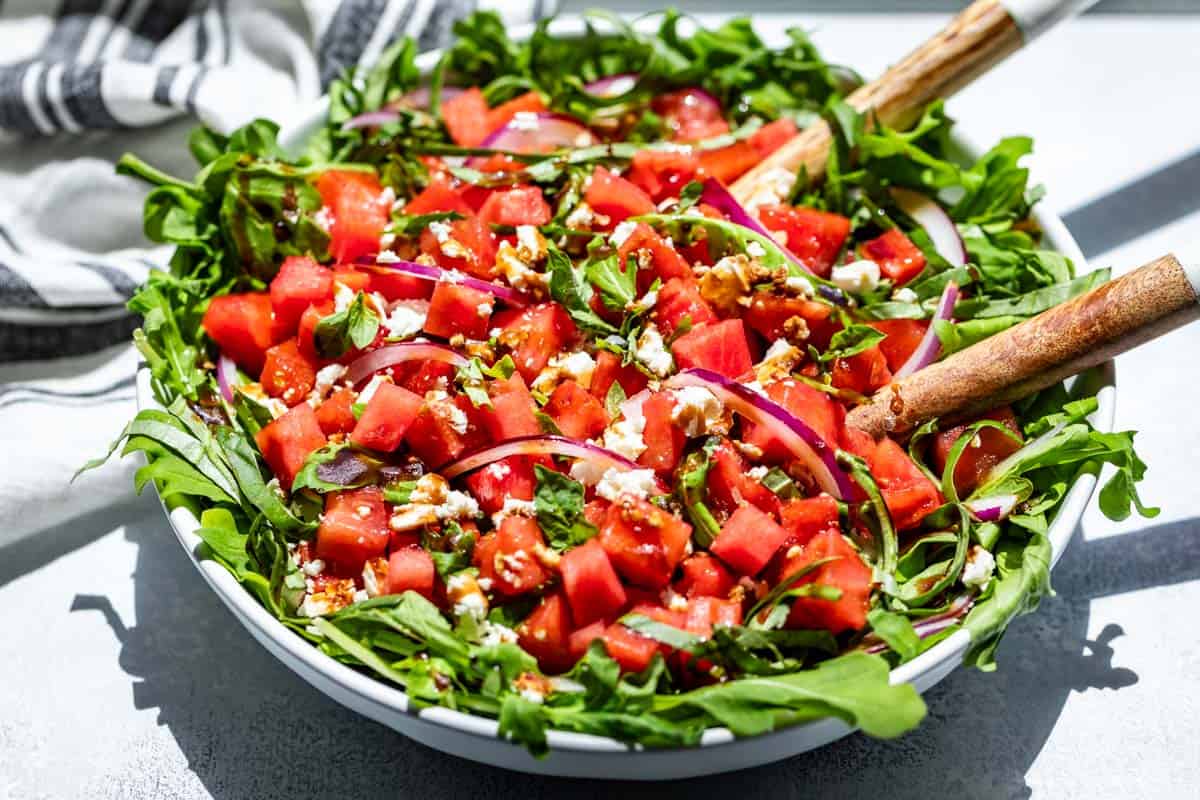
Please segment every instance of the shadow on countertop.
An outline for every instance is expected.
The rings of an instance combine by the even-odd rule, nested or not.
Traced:
[[[1195,519],[1085,543],[1078,533],[1053,576],[1057,593],[1036,614],[1016,621],[999,651],[1000,669],[991,675],[960,669],[926,695],[930,714],[917,732],[890,743],[855,735],[814,752],[754,770],[667,784],[613,783],[544,778],[503,771],[433,751],[333,703],[276,662],[234,619],[190,566],[156,508],[126,527],[127,537],[139,547],[136,580],[136,626],[127,627],[104,596],[76,596],[74,611],[101,610],[121,642],[120,666],[131,676],[136,708],[159,708],[158,723],[167,726],[207,791],[217,798],[312,796],[383,797],[592,798],[618,793],[629,798],[728,793],[735,796],[812,797],[875,793],[886,786],[888,798],[964,797],[1026,797],[1031,793],[1024,776],[1050,734],[1070,691],[1113,690],[1138,682],[1137,674],[1120,666],[1121,627],[1107,624],[1095,642],[1086,640],[1092,598],[1200,578],[1200,540]],[[130,776],[123,776],[121,786],[97,787],[101,796],[128,792]]]

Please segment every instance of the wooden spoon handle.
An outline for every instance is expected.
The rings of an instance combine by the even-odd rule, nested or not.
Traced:
[[[953,420],[974,415],[1032,394],[1200,317],[1200,269],[1186,269],[1169,253],[1131,272],[933,364],[877,392],[870,402],[848,413],[846,423],[877,437],[886,434],[903,435],[931,418]]]
[[[904,127],[912,123],[926,105],[934,99],[948,96],[1009,55],[1050,25],[1096,0],[977,0],[958,15],[942,30],[888,70],[882,77],[861,87],[846,98],[847,102],[860,111],[872,110],[879,121],[894,127]],[[795,173],[802,165],[813,178],[823,174],[833,135],[827,123],[820,121],[810,126],[736,181],[730,190],[739,202],[750,206],[765,179],[780,168]]]

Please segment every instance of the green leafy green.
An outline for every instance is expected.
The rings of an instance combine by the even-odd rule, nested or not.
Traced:
[[[537,464],[535,468],[536,486],[534,500],[538,524],[551,547],[560,551],[582,544],[597,534],[597,529],[583,516],[584,490],[582,484],[561,473]]]
[[[336,359],[352,349],[362,349],[371,343],[376,337],[380,323],[379,315],[366,305],[366,295],[360,291],[346,308],[322,318],[314,328],[314,341],[318,354],[327,359]]]

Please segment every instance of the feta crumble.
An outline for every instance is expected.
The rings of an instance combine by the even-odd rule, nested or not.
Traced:
[[[567,378],[574,381],[585,389],[590,387],[596,366],[595,359],[586,351],[577,351],[572,353],[555,355],[532,383],[531,388],[546,394],[550,394],[560,381]]]
[[[912,290],[906,287],[902,287],[894,291],[892,295],[892,299],[898,302],[909,303],[917,303],[919,299],[918,295]]]
[[[398,338],[410,336],[418,333],[422,330],[427,318],[430,302],[426,300],[416,299],[398,300],[389,307],[387,315],[382,321],[389,337]]]
[[[843,290],[850,293],[859,294],[870,291],[878,285],[881,275],[879,266],[872,260],[862,259],[845,265],[833,266],[830,281]]]
[[[482,633],[481,644],[484,646],[493,646],[508,642],[513,643],[517,642],[518,636],[512,629],[497,623],[485,621],[482,624]]]
[[[665,377],[672,371],[674,364],[671,353],[666,349],[664,339],[655,325],[651,324],[646,327],[638,338],[634,354],[651,372],[660,377]]]
[[[655,492],[657,485],[654,471],[649,469],[624,470],[614,467],[607,470],[600,481],[596,486],[597,495],[604,499],[615,502],[620,495],[631,495],[640,499],[646,499]]]
[[[995,568],[995,560],[991,552],[978,545],[974,545],[969,552],[961,577],[962,584],[969,588],[982,590],[991,579]]]
[[[613,246],[619,248],[624,244],[636,229],[637,223],[630,220],[625,220],[618,224],[613,231],[610,237],[610,241]]]
[[[547,285],[547,275],[532,268],[532,264],[521,256],[520,250],[507,241],[503,241],[498,248],[496,258],[496,264],[510,286],[517,290],[537,293],[543,291]]]
[[[646,423],[640,407],[629,409],[622,418],[604,432],[604,446],[609,449],[631,460],[635,460],[645,451],[647,446],[642,437]]]
[[[371,379],[359,394],[356,402],[363,404],[368,404],[380,386],[386,383],[393,383],[391,377],[387,375],[376,374]]]
[[[689,438],[703,435],[721,423],[725,411],[721,401],[706,388],[693,386],[687,386],[673,391],[675,402],[671,417],[672,421],[682,429]]]
[[[515,516],[536,517],[536,506],[534,501],[523,500],[517,498],[507,497],[504,501],[502,508],[497,512],[492,515],[493,524],[497,529],[509,517]]]
[[[766,256],[767,252],[760,242],[756,241],[750,241],[746,247],[746,253],[752,257],[757,258],[762,258]]]

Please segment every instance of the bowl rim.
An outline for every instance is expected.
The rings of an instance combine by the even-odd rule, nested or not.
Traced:
[[[404,690],[344,664],[321,652],[274,617],[221,564],[201,557],[202,540],[195,533],[200,523],[187,507],[168,508],[163,505],[177,538],[204,579],[245,627],[265,645],[267,640],[313,673],[386,712],[408,714],[463,734],[500,742],[496,720],[442,707],[411,708]],[[1090,473],[1079,476],[1068,491],[1048,531],[1052,569],[1061,557],[1094,492],[1098,478]],[[890,671],[890,683],[912,683],[957,659],[948,669],[957,668],[970,644],[970,634],[962,629],[914,659]],[[1086,259],[1058,214],[1043,198],[1032,213],[1051,247],[1073,260],[1080,274],[1091,270]],[[638,748],[608,737],[557,730],[546,731],[549,750],[588,753],[624,752]],[[300,109],[281,129],[279,140],[285,150],[295,150],[322,121],[329,102],[326,95]],[[1099,407],[1090,419],[1099,431],[1112,432],[1115,413],[1115,366],[1111,360],[1100,367]],[[725,727],[707,728],[697,746],[656,748],[656,752],[693,751],[741,742]],[[137,373],[137,409],[161,408],[152,391],[149,370],[143,364]],[[558,36],[580,35],[586,30],[582,15],[558,16],[550,24],[550,31]],[[950,136],[954,144],[970,155],[978,156],[986,150],[958,127]],[[441,56],[441,49],[418,55],[416,65],[425,76]],[[780,736],[830,721],[823,719],[753,737],[759,741]],[[512,28],[510,35],[515,39],[527,38],[537,26],[529,24]],[[279,653],[268,647],[290,670],[299,671]]]

